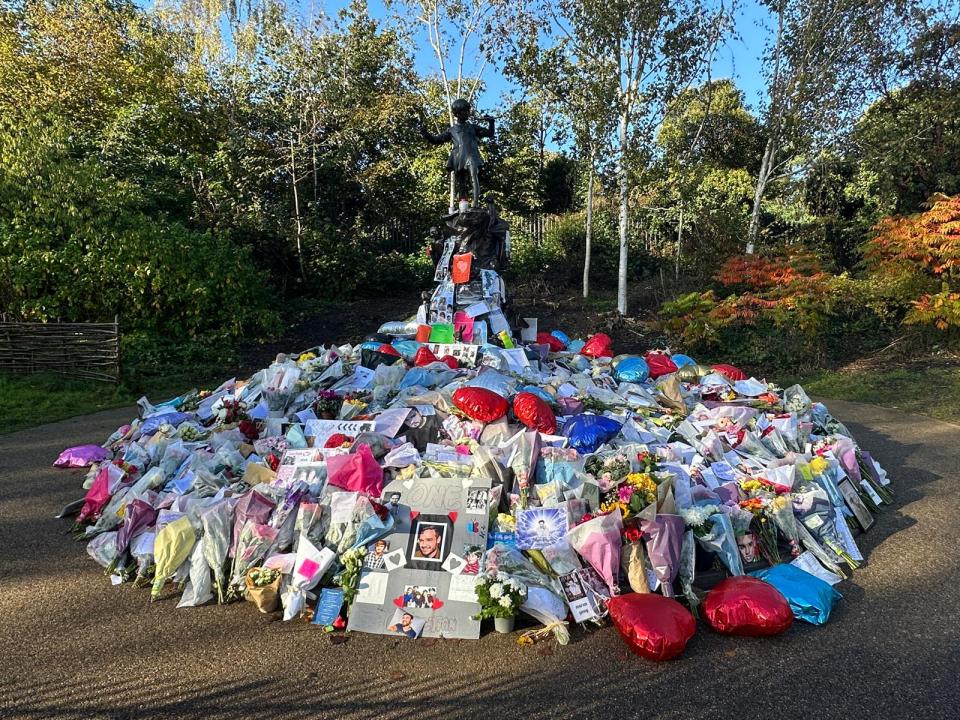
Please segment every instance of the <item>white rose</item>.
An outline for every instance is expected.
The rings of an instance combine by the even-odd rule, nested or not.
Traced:
[[[509,609],[512,607],[512,602],[509,596],[505,596],[499,599],[499,604],[503,607]]]
[[[495,583],[489,588],[490,596],[494,599],[501,598],[504,592],[503,587],[500,583]]]

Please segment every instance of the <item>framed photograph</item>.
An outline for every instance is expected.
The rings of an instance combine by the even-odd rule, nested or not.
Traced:
[[[846,503],[853,513],[855,518],[863,531],[868,530],[876,520],[861,500],[857,491],[848,479],[844,479],[837,484],[837,488],[843,497]]]
[[[398,608],[394,613],[386,628],[389,634],[402,635],[414,640],[419,637],[426,622],[425,618],[419,618],[407,610]]]
[[[450,544],[453,533],[452,523],[446,515],[429,515],[421,514],[414,519],[408,545],[408,566],[414,569],[433,570],[440,570],[443,563],[450,550]]]

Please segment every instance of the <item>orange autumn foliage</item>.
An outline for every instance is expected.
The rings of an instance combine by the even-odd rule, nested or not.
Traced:
[[[939,292],[924,292],[911,301],[912,308],[903,320],[908,324],[932,325],[943,331],[953,328],[960,328],[960,293],[957,286],[960,281],[960,197],[941,196],[935,198],[929,210],[913,215],[886,218],[876,225],[874,237],[866,243],[864,255],[871,271],[882,276],[914,278],[918,283],[940,283]]]
[[[960,197],[939,196],[928,211],[908,216],[896,216],[884,219],[875,226],[875,236],[866,243],[864,256],[872,270],[888,274],[905,273],[923,273],[938,278],[955,276],[960,266]]]

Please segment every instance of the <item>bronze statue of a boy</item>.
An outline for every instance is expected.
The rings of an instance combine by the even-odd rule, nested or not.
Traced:
[[[466,182],[468,177],[472,188],[472,205],[476,208],[480,199],[478,170],[483,163],[479,153],[478,138],[494,138],[494,118],[488,115],[480,117],[487,125],[479,125],[467,122],[471,111],[471,105],[467,100],[460,98],[451,103],[451,110],[456,122],[439,135],[434,135],[428,132],[421,121],[420,128],[421,135],[429,142],[436,145],[451,141],[452,145],[446,169],[451,172],[455,172],[456,190],[459,197],[464,197]]]

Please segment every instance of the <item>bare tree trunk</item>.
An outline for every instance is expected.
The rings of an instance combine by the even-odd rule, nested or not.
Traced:
[[[449,207],[450,213],[455,212],[457,208],[459,199],[456,196],[456,186],[455,171],[450,171],[449,188]]]
[[[619,241],[620,245],[619,258],[617,308],[620,315],[627,315],[627,276],[629,229],[629,211],[628,206],[629,184],[627,162],[628,116],[625,112],[620,116],[619,135],[620,149],[618,161],[619,185]]]
[[[681,203],[680,208],[677,235],[677,246],[675,260],[675,279],[679,279],[679,270],[681,258],[682,246],[683,220],[684,220],[683,213],[683,207]]]
[[[756,183],[753,205],[747,239],[748,247],[755,246],[759,231],[759,221],[762,201],[773,166],[774,146],[774,141],[772,137],[767,141]]]
[[[302,227],[299,204],[299,197],[297,183],[296,165],[294,141],[292,137],[290,141],[291,180],[294,204],[294,215],[296,234],[296,241],[298,260],[301,277],[306,282],[306,277],[303,258],[302,247]]]
[[[594,176],[593,153],[591,153],[590,160],[587,195],[586,212],[585,245],[585,254],[583,276],[583,298],[589,297],[589,279],[591,260],[592,232],[593,214]]]

